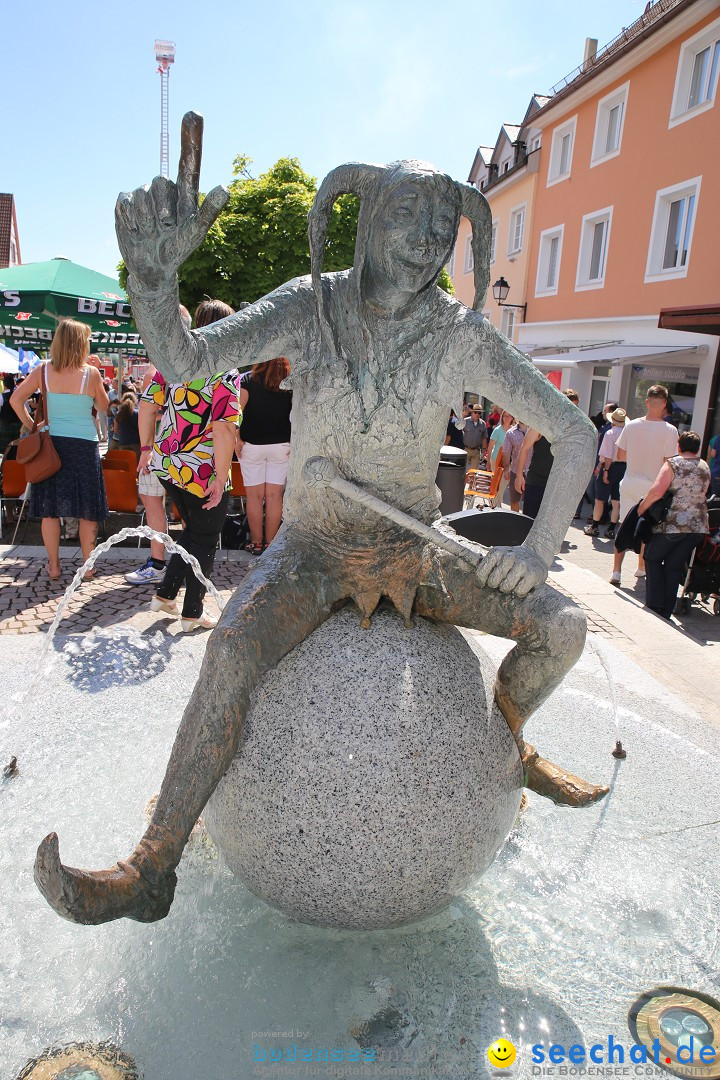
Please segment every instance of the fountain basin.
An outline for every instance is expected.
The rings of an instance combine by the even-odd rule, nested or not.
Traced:
[[[519,810],[523,772],[515,742],[493,699],[492,679],[485,683],[479,660],[457,629],[420,619],[408,630],[393,609],[380,609],[368,630],[360,629],[358,612],[347,607],[327,621],[266,676],[256,692],[238,754],[202,815],[209,831],[230,867],[252,892],[301,921],[348,929],[379,929],[404,924],[440,910],[486,871],[507,836]]]

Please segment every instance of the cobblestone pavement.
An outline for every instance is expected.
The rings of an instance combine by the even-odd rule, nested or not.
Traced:
[[[22,554],[8,553],[0,562],[0,633],[40,633],[51,625],[58,603],[80,562],[79,552],[61,547],[64,572],[61,581],[53,582],[47,576],[44,549],[37,547],[18,549]],[[152,588],[129,586],[123,579],[123,573],[137,568],[147,555],[147,549],[117,548],[99,563],[99,574],[91,582],[83,583],[72,598],[61,623],[62,633],[85,633],[94,626],[110,626],[147,613]],[[582,529],[585,521],[572,523],[560,552],[563,559],[608,580],[612,564],[612,541],[584,536]],[[247,572],[253,557],[243,552],[218,552],[212,579],[225,600],[229,597]],[[676,618],[676,623],[695,640],[703,644],[720,641],[720,620],[707,605],[695,604],[688,615]],[[622,631],[605,619],[579,596],[564,589],[561,574],[552,574],[553,587],[573,598],[586,613],[589,631],[617,640],[623,637]],[[634,578],[635,556],[630,552],[624,566],[622,591],[643,603],[645,582]]]
[[[60,600],[80,564],[80,558],[62,560],[63,573],[59,582],[48,579],[45,558],[35,555],[14,555],[3,558],[0,564],[0,634],[36,633],[46,631],[52,623]],[[123,580],[124,573],[137,569],[147,553],[127,550],[111,561],[99,564],[99,572],[93,580],[81,584],[69,602],[60,624],[62,633],[85,633],[97,626],[106,627],[134,620],[136,616],[146,616],[153,591],[151,586],[130,586]],[[244,557],[244,553],[232,553],[236,558],[227,562],[224,553],[219,552],[211,578],[224,600],[228,599],[246,573],[251,556]]]
[[[608,581],[612,570],[614,542],[601,536],[594,538],[585,535],[583,529],[586,523],[584,519],[572,523],[561,548],[560,554],[564,560],[593,573],[603,580]],[[687,613],[673,616],[673,624],[683,629],[684,633],[703,646],[720,643],[720,617],[714,616],[713,601],[705,602],[698,598]],[[628,552],[622,570],[622,584],[618,592],[635,598],[642,605],[645,600],[645,579],[635,579],[634,574],[637,567],[637,556],[632,552]],[[574,598],[587,612],[590,630],[596,629],[591,622],[600,618],[584,606],[581,598],[575,593]],[[611,636],[617,635],[617,631],[607,623]],[[554,578],[552,584],[561,589],[561,582]],[[652,616],[648,614],[649,627],[652,628]]]
[[[47,630],[54,619],[58,604],[80,563],[79,557],[64,560],[61,581],[52,581],[48,578],[44,556],[38,554],[5,556],[0,565],[0,634],[38,633]],[[130,586],[123,579],[124,573],[136,569],[144,557],[131,550],[113,553],[113,562],[100,563],[98,575],[92,581],[82,583],[69,602],[60,624],[63,633],[84,633],[96,626],[104,627],[133,620],[135,616],[147,613],[152,587]],[[247,572],[251,556],[233,552],[233,561],[228,561],[220,552],[211,578],[225,600],[229,597]],[[612,637],[622,636],[619,631],[590,608],[579,602],[587,614],[589,631]],[[552,584],[562,592],[567,592],[556,579]]]

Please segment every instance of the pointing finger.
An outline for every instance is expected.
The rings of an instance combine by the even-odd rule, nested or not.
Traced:
[[[178,172],[178,217],[180,222],[184,221],[196,211],[197,207],[202,150],[202,142],[204,122],[202,116],[193,112],[187,112],[183,118],[181,129],[181,148]]]

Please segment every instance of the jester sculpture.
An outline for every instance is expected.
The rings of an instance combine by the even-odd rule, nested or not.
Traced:
[[[50,834],[39,847],[34,876],[51,907],[71,921],[94,924],[125,917],[147,922],[164,918],[173,900],[178,864],[193,826],[235,756],[252,693],[262,677],[346,601],[355,601],[367,626],[382,597],[388,599],[411,626],[413,615],[486,631],[515,642],[496,675],[495,699],[520,749],[527,787],[560,803],[583,806],[606,792],[545,761],[522,737],[523,725],[580,657],[586,634],[585,616],[544,581],[594,464],[596,437],[591,422],[480,314],[489,278],[491,215],[485,196],[422,163],[406,160],[387,166],[352,163],[335,168],[322,182],[309,216],[311,276],[293,280],[235,315],[202,330],[187,331],[178,314],[177,269],[203,239],[229,197],[219,186],[198,203],[203,118],[191,113],[184,118],[178,182],[159,176],[150,185],[119,197],[116,212],[117,237],[129,274],[127,291],[148,352],[171,381],[184,381],[283,355],[291,357],[293,400],[292,449],[282,531],[239,586],[209,641],[201,672],[178,731],[152,821],[133,854],[110,869],[93,872],[66,867],[60,861],[57,834]],[[553,445],[554,463],[540,512],[524,544],[477,554],[472,566],[432,540],[439,515],[435,476],[451,406],[459,415],[464,389],[479,391],[546,435]],[[321,273],[332,204],[343,192],[358,195],[360,206],[354,266],[348,272]],[[452,254],[462,214],[473,224],[475,303],[471,310],[436,286],[439,273]]]

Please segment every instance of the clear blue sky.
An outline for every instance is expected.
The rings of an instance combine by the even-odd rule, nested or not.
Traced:
[[[646,0],[610,0],[590,6],[565,0],[495,0],[460,0],[447,6],[440,0],[305,0],[303,4],[280,0],[273,3],[125,0],[116,6],[79,1],[37,0],[33,3],[5,3],[2,16],[3,153],[0,159],[0,190],[15,194],[23,263],[46,260],[58,254],[113,276],[118,259],[112,214],[117,193],[149,182],[159,170],[160,81],[153,55],[154,38],[174,40],[178,51],[170,79],[171,175],[176,167],[181,115],[192,108],[205,116],[205,144],[201,188],[229,181],[233,157],[243,152],[252,158],[254,176],[283,156],[297,156],[306,170],[318,177],[347,160],[389,161],[409,156],[429,161],[464,181],[478,144],[493,144],[502,122],[520,123],[532,93],[544,92],[581,62],[585,37],[598,37],[601,46],[641,15]]]

